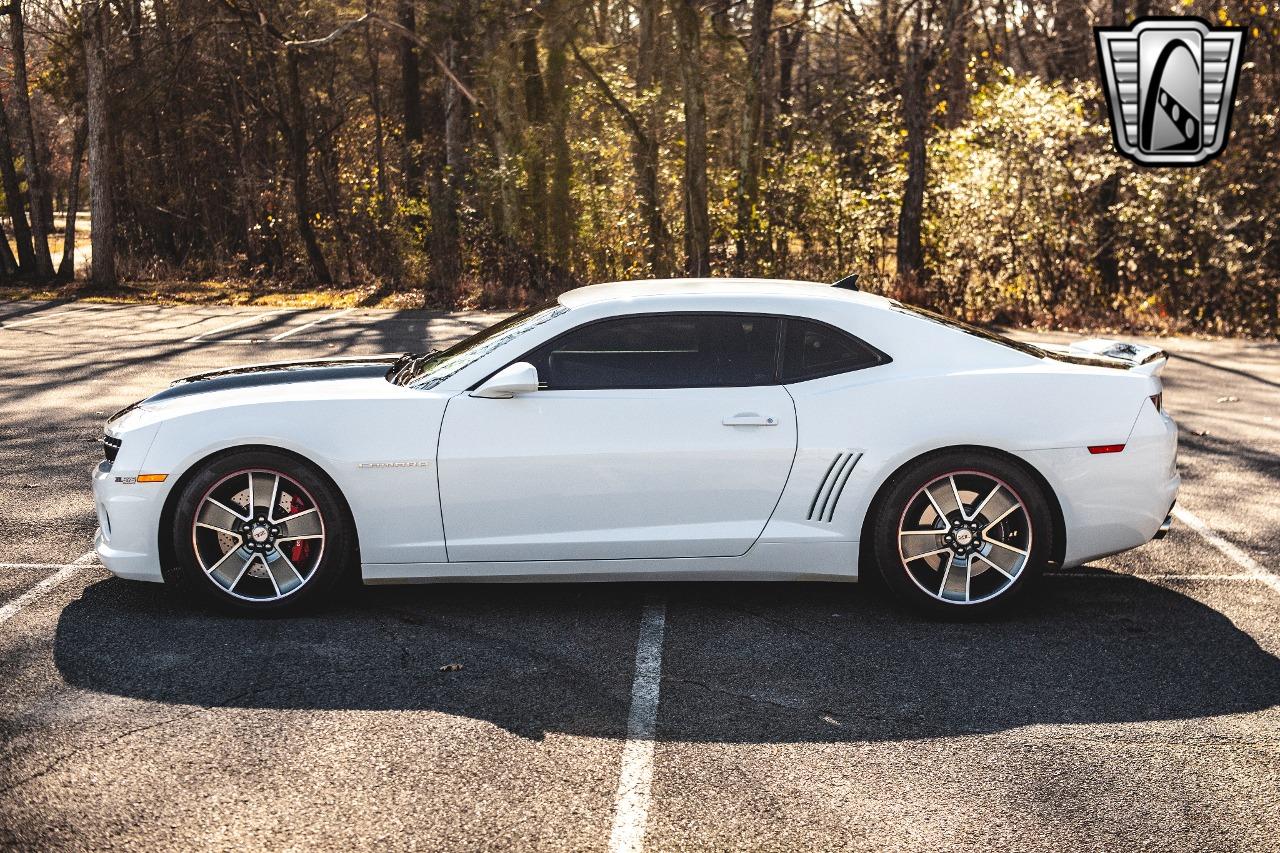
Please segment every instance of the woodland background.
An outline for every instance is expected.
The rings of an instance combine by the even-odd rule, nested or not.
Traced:
[[[1280,12],[1271,1],[1220,4],[1191,0],[447,0],[30,0],[0,6],[0,188],[3,192],[0,286],[74,279],[75,247],[75,210],[92,211],[92,258],[76,291],[110,293],[156,281],[238,281],[263,291],[343,291],[361,304],[516,307],[583,283],[667,275],[748,275],[828,280],[859,271],[865,288],[978,321],[1278,335],[1280,326]],[[1192,15],[1248,29],[1228,150],[1206,166],[1187,169],[1142,169],[1114,153],[1098,79],[1092,28],[1154,14]]]

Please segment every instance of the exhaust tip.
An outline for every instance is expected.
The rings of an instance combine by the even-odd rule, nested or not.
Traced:
[[[1173,518],[1171,514],[1165,517],[1165,519],[1155,534],[1152,540],[1159,540],[1164,538],[1168,534],[1173,522]]]

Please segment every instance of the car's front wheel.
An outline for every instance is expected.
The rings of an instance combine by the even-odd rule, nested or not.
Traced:
[[[207,601],[233,609],[257,612],[295,610],[314,602],[330,590],[350,562],[354,536],[336,488],[311,465],[284,454],[262,451],[243,451],[213,459],[185,484],[177,499],[173,537],[174,566],[166,570],[166,580]]]
[[[897,595],[926,612],[944,616],[967,617],[985,615],[1008,606],[1031,585],[1052,553],[1052,525],[1049,505],[1038,483],[1018,465],[994,454],[979,452],[947,452],[922,460],[897,477],[879,506],[874,527],[876,561],[888,585]]]

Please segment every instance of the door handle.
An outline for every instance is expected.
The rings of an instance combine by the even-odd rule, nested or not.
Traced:
[[[777,419],[770,416],[765,416],[749,412],[745,412],[736,414],[732,416],[727,416],[722,419],[722,424],[728,426],[773,426],[777,424]]]

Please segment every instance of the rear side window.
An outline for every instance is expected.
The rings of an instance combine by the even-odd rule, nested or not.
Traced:
[[[530,355],[528,359],[538,369],[540,380],[547,389],[604,389],[756,386],[775,383],[780,323],[779,318],[761,315],[714,314],[655,314],[632,316],[593,323],[571,331]]]
[[[812,321],[792,318],[787,320],[784,338],[781,378],[782,383],[791,383],[859,370],[889,361],[888,357],[861,341],[836,328]]]

